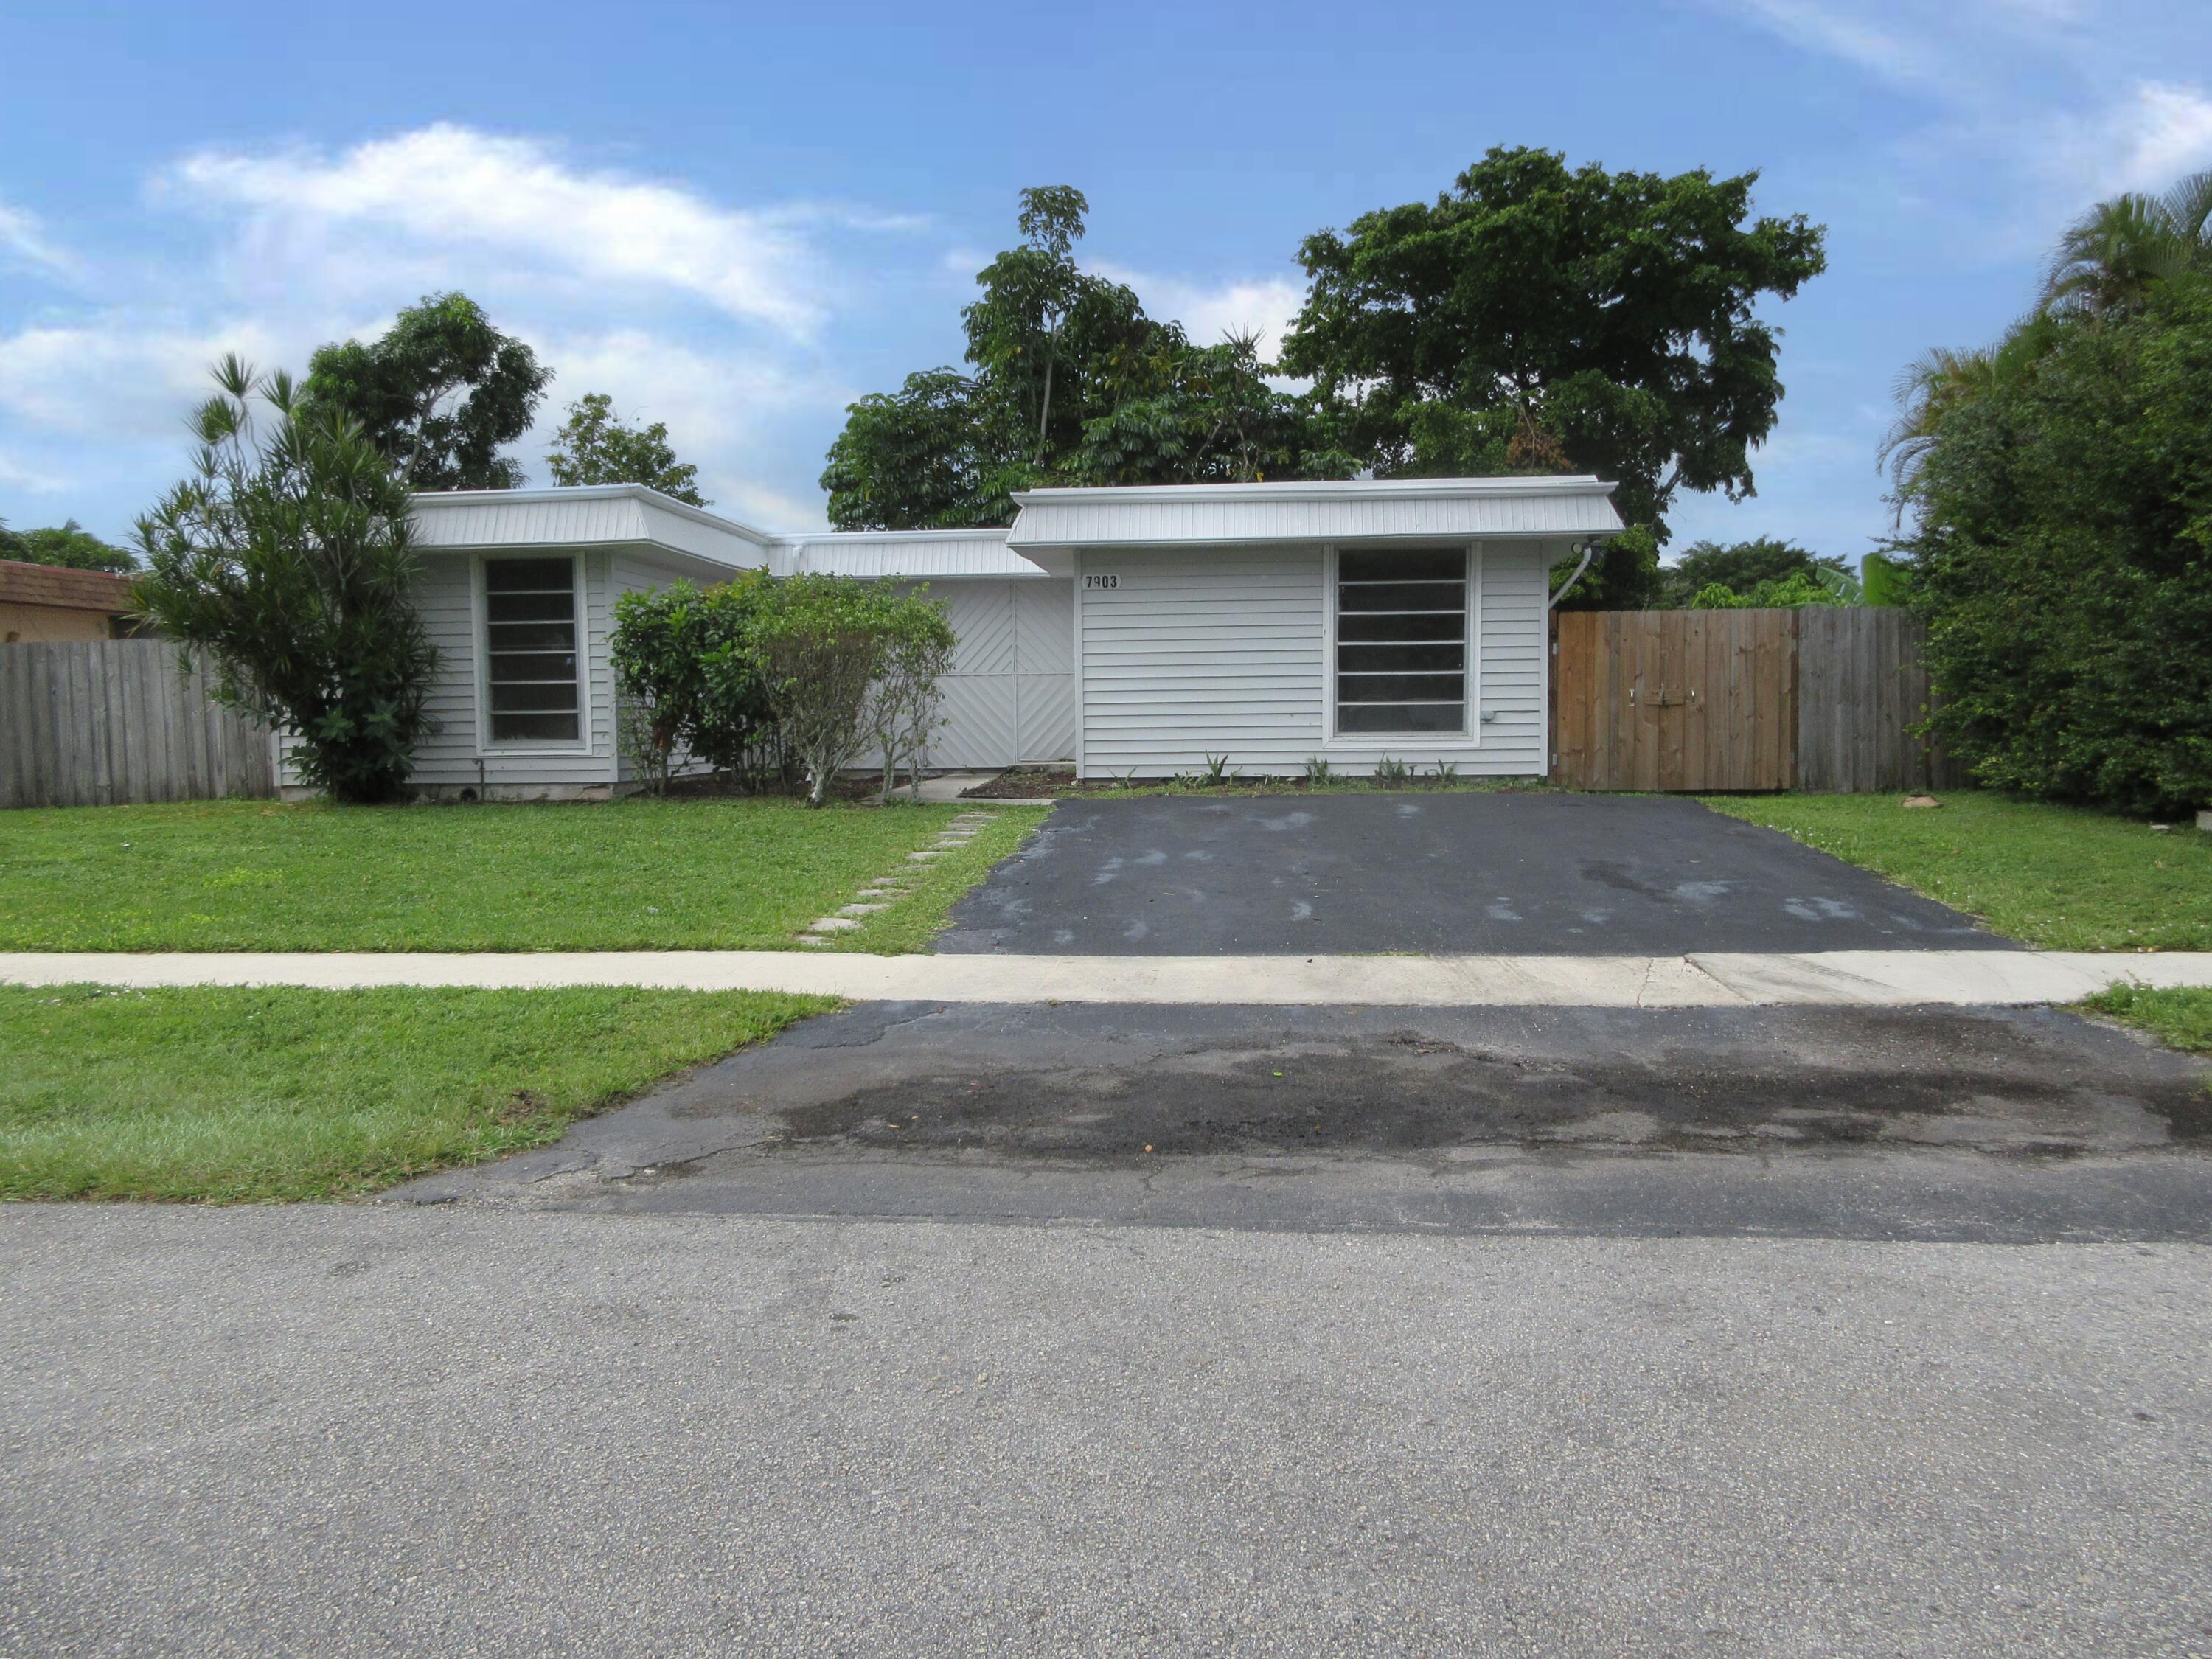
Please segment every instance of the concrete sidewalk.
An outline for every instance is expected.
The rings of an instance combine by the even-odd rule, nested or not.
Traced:
[[[2212,987],[2212,952],[2136,954],[1972,950],[1689,954],[1678,956],[1238,956],[1119,957],[1092,956],[880,956],[760,951],[471,953],[0,953],[0,982],[35,985],[87,982],[137,988],[185,985],[293,985],[331,988],[385,986],[536,988],[593,984],[810,993],[861,1000],[1030,1005],[1067,1002],[1176,1006],[1718,1007],[1753,1006],[1989,1006],[2069,1002],[2121,983]]]

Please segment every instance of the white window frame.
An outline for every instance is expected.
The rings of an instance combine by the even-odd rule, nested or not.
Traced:
[[[1392,754],[1417,758],[1431,748],[1439,750],[1480,747],[1480,650],[1483,562],[1480,542],[1465,544],[1467,592],[1464,647],[1466,678],[1462,731],[1455,732],[1340,733],[1338,730],[1338,544],[1323,546],[1322,572],[1325,592],[1323,639],[1324,673],[1323,748],[1328,751],[1377,756]],[[1407,551],[1450,546],[1451,542],[1409,544]],[[1393,550],[1386,546],[1360,544],[1352,551]]]
[[[592,711],[591,691],[592,674],[586,556],[580,550],[571,554],[574,593],[578,690],[578,736],[574,740],[508,738],[495,743],[490,738],[489,643],[486,567],[496,559],[526,558],[541,560],[561,557],[558,550],[517,550],[508,554],[479,554],[471,562],[472,621],[476,701],[476,754],[480,757],[524,754],[591,754],[592,749]]]

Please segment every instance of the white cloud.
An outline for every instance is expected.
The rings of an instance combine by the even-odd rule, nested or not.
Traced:
[[[19,462],[4,453],[0,453],[0,487],[37,494],[58,494],[69,488],[70,481],[67,477]],[[17,528],[25,527],[19,522]]]
[[[1850,10],[1812,0],[1731,0],[1730,9],[1794,45],[1846,61],[1889,81],[1917,83],[1929,77],[1931,70],[1925,47],[1918,42],[1874,25]]]
[[[313,348],[335,338],[374,338],[422,293],[457,288],[480,301],[500,327],[526,340],[557,375],[536,429],[515,448],[535,481],[544,482],[544,445],[570,401],[589,390],[610,392],[626,419],[662,422],[720,510],[775,528],[813,529],[824,519],[812,481],[851,389],[830,379],[817,337],[844,304],[846,287],[827,253],[842,236],[913,229],[926,221],[847,203],[801,201],[738,209],[688,184],[577,166],[556,142],[438,125],[341,149],[198,149],[149,180],[146,262],[128,255],[76,266],[74,306],[0,312],[0,488],[21,493],[72,477],[76,509],[108,533],[178,475],[188,459],[184,418],[209,392],[208,364],[232,350],[262,368],[303,372]],[[34,219],[0,204],[0,264],[33,258],[70,263]]]
[[[2196,87],[2149,81],[2139,83],[2109,112],[2094,139],[2103,162],[2100,171],[2106,185],[2122,190],[2162,191],[2184,175],[2212,164],[2212,98]]]
[[[327,249],[334,239],[367,255],[380,271],[431,251],[474,252],[560,281],[682,294],[734,318],[802,335],[822,320],[807,273],[807,246],[791,229],[800,208],[757,213],[716,205],[684,186],[567,166],[550,143],[441,124],[331,154],[305,149],[264,155],[210,149],[188,156],[167,175],[171,186],[211,207],[244,209],[259,221],[249,231],[264,246]]]
[[[1257,334],[1261,359],[1272,361],[1289,325],[1303,306],[1305,290],[1302,283],[1283,277],[1241,278],[1212,284],[1149,274],[1109,264],[1094,265],[1096,273],[1135,289],[1151,316],[1182,321],[1192,342],[1202,345],[1216,344],[1231,335]]]
[[[823,502],[763,483],[746,463],[777,447],[793,426],[830,422],[854,393],[818,376],[754,355],[705,355],[678,342],[633,328],[597,335],[570,335],[532,341],[543,360],[558,366],[559,378],[525,452],[540,455],[571,403],[587,392],[605,392],[623,420],[635,425],[664,422],[678,458],[699,465],[702,489],[717,511],[771,530],[809,530],[824,525]],[[539,483],[546,477],[540,464],[532,469]]]
[[[0,407],[50,431],[106,438],[175,435],[182,455],[184,416],[212,392],[208,367],[225,352],[234,351],[264,369],[289,362],[280,338],[262,324],[244,321],[195,327],[166,325],[126,311],[72,325],[29,327],[0,339]]]
[[[47,236],[38,217],[28,211],[0,200],[0,255],[11,256],[14,260],[42,268],[58,275],[74,276],[78,269],[77,261]]]

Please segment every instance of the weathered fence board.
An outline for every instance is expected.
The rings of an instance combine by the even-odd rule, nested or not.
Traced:
[[[1741,611],[1571,612],[1559,616],[1553,775],[1584,788],[1650,791],[1787,788],[1793,781],[1795,702],[1791,612]]]
[[[1927,716],[1930,690],[1920,655],[1923,627],[1899,609],[1807,607],[1800,610],[1565,612],[1557,617],[1553,778],[1591,790],[1895,792],[1960,785],[1960,770],[1911,731]]]
[[[182,669],[183,647],[159,640],[0,645],[0,806],[80,805],[276,795],[276,783],[270,732],[256,720],[213,702],[204,665]]]

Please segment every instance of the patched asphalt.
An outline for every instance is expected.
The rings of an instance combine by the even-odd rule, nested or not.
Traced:
[[[1311,1230],[1365,1228],[2027,1241],[2079,1238],[2212,1239],[2212,1104],[2204,1064],[2074,1013],[2047,1009],[1467,1010],[871,1004],[814,1020],[576,1129],[545,1152],[416,1182],[396,1197],[643,1211],[1156,1223]]]
[[[1798,952],[1877,949],[2019,949],[1960,914],[1784,836],[1680,799],[1503,790],[1496,793],[1103,799],[1062,801],[1035,838],[957,905],[939,951],[1181,956],[1390,952],[1668,955],[1698,951]]]

